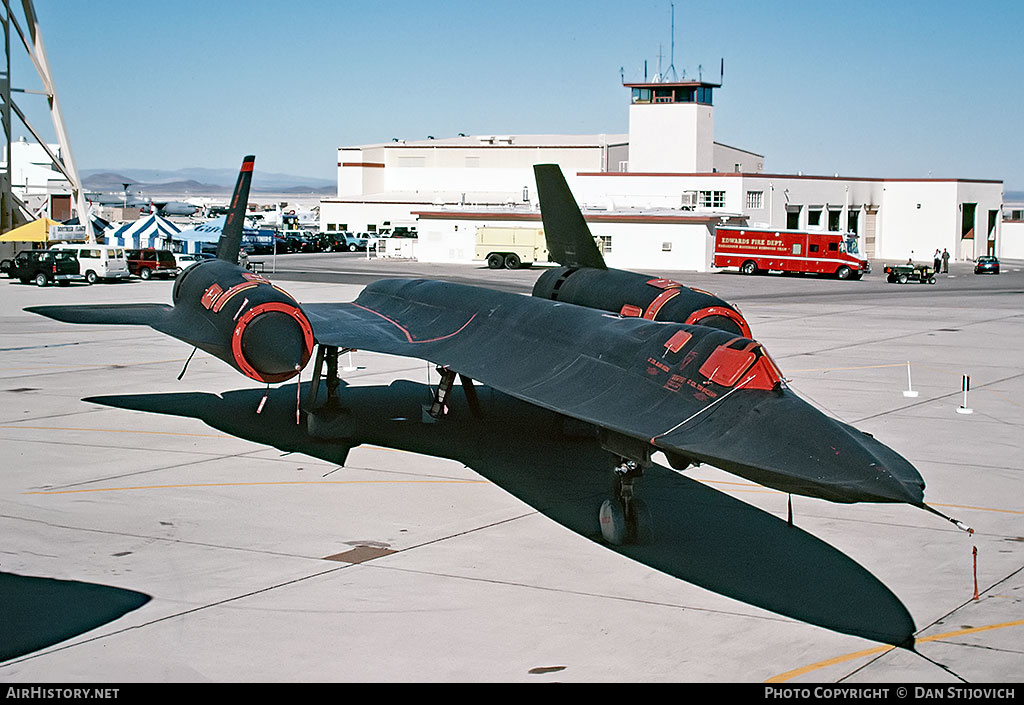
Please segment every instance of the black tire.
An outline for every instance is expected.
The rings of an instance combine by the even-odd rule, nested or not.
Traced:
[[[904,274],[900,274],[897,280],[899,284],[906,284],[908,281],[908,275]]]
[[[496,253],[492,253],[488,255],[487,260],[488,267],[491,269],[501,269],[504,265],[504,259],[503,255]]]
[[[851,272],[850,268],[846,266],[841,266],[836,270],[835,275],[837,279],[844,280],[850,278]]]
[[[354,252],[357,250],[357,246],[355,244],[351,244],[347,247],[350,252]]]
[[[37,286],[41,287],[45,287],[48,282],[46,275],[42,273],[38,273],[34,278],[34,282]]]
[[[740,267],[739,271],[746,275],[754,275],[757,271],[757,266],[755,262],[751,261],[745,261]]]
[[[149,280],[152,276],[152,270],[148,268],[142,268],[139,273],[140,278],[144,280]]]
[[[510,253],[505,256],[504,260],[504,264],[505,268],[510,269],[517,269],[521,267],[522,263],[520,257],[514,253]]]
[[[90,270],[85,273],[85,280],[87,284],[91,285],[96,283],[98,279],[97,275],[94,271]]]

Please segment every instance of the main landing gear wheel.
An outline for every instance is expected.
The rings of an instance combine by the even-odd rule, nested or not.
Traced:
[[[604,501],[600,509],[599,518],[603,538],[610,544],[619,545],[645,543],[651,538],[651,521],[649,511],[645,503],[634,495],[634,481],[642,475],[642,468],[637,462],[626,460],[615,468],[615,497]]]

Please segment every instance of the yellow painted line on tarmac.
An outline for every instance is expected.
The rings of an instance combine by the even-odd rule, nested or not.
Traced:
[[[194,437],[217,438],[235,438],[228,434],[212,434],[190,433],[132,429],[102,429],[78,427],[59,427],[37,426],[18,424],[1,424],[0,429],[19,429],[53,431],[85,432],[108,433],[141,434]]]
[[[763,682],[770,683],[781,683],[817,670],[860,658],[888,652],[898,647],[890,645],[884,645],[844,655],[792,670],[772,677]],[[964,629],[916,639],[916,643],[924,643],[1011,627],[1024,626],[1024,619],[979,627]]]
[[[1013,514],[1024,515],[1024,511],[1010,510],[1006,509],[986,508],[973,506],[948,504],[930,503],[929,506],[952,508],[990,512],[995,512]]]
[[[744,492],[767,493],[780,495],[785,493],[780,491],[747,483],[731,483],[724,480],[697,480],[696,482],[706,485],[728,485],[733,486],[727,489],[731,492]],[[971,509],[975,511],[995,511],[1006,514],[1020,514],[1024,515],[1024,511],[1020,511],[1016,509],[996,509],[992,507],[986,507],[972,506],[968,504],[941,504],[938,502],[929,502],[927,506],[939,506],[951,509]]]
[[[432,480],[351,480],[329,481],[297,481],[201,483],[116,487],[24,492],[25,495],[48,495],[149,490],[227,487],[286,486],[321,485],[391,484],[491,484],[486,480],[456,480],[430,479]]]
[[[139,366],[184,362],[187,358],[182,357],[173,359],[117,363],[110,362],[104,363],[81,363],[74,365],[49,365],[49,364],[26,366],[6,366],[2,368],[7,371],[65,370],[93,369],[114,368],[123,368]]]
[[[225,438],[237,438],[229,434],[210,434],[175,432],[135,429],[102,429],[78,427],[63,427],[35,426],[19,424],[0,424],[0,429],[18,429],[52,431],[62,431],[108,433],[161,435],[176,437]],[[728,485],[730,491],[735,492],[784,494],[778,490],[762,487],[755,484],[720,480],[696,480],[707,485]],[[1020,515],[1024,515],[1024,511],[961,505],[931,503],[931,506]],[[363,448],[393,452],[410,452],[405,450],[373,445],[362,445]]]

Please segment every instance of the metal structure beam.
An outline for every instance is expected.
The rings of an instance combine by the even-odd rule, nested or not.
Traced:
[[[53,165],[70,184],[73,206],[81,223],[86,224],[88,214],[83,187],[77,171],[52,75],[48,62],[38,20],[32,0],[22,0],[25,30],[12,10],[10,0],[3,0],[3,16],[0,20],[3,28],[5,66],[0,76],[0,119],[2,123],[4,144],[8,158],[0,171],[0,231],[4,232],[34,218],[23,202],[12,193],[11,163],[12,113],[25,126],[49,157]],[[59,154],[54,154],[38,131],[30,122],[25,114],[11,99],[11,93],[19,90],[11,88],[11,33],[12,29],[19,37],[43,86],[41,94],[46,96],[52,123],[59,147]],[[90,242],[94,239],[91,229],[87,229]],[[38,91],[21,91],[33,93]]]

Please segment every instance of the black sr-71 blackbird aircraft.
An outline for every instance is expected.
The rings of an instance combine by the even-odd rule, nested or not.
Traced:
[[[637,493],[653,453],[661,450],[676,470],[703,462],[780,491],[838,502],[902,502],[926,509],[970,530],[923,503],[924,480],[907,460],[869,435],[820,413],[793,393],[764,347],[753,339],[747,323],[737,308],[710,294],[669,280],[608,268],[557,165],[536,165],[535,172],[545,232],[552,259],[562,266],[543,272],[530,297],[436,280],[384,280],[368,285],[352,303],[301,304],[271,282],[238,266],[238,253],[254,157],[245,157],[215,259],[188,268],[173,285],[173,305],[149,304],[32,307],[27,310],[65,322],[146,325],[216,356],[254,380],[269,384],[294,379],[316,353],[311,395],[317,395],[326,361],[326,402],[307,411],[310,428],[338,407],[337,357],[340,351],[359,349],[422,359],[438,365],[441,378],[430,414],[442,417],[446,399],[458,375],[471,408],[480,411],[474,380],[513,397],[598,428],[602,446],[619,457],[609,498],[596,508],[604,538],[615,545],[644,541],[644,506]]]

